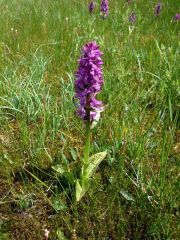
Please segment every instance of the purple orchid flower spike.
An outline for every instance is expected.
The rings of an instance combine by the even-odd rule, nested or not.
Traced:
[[[108,0],[102,0],[101,3],[100,10],[101,14],[103,17],[107,17],[109,13],[109,11]]]
[[[162,4],[160,3],[159,3],[155,6],[155,10],[154,11],[156,16],[159,16],[161,12],[162,8]]]
[[[89,12],[92,13],[95,8],[95,2],[93,1],[91,1],[89,5]]]
[[[135,23],[137,18],[135,12],[132,12],[130,16],[129,17],[129,21],[133,23]]]
[[[101,58],[102,54],[102,52],[100,52],[99,47],[96,43],[97,42],[90,42],[85,45],[82,50],[82,54],[79,61],[79,66],[77,71],[75,75],[76,76],[75,85],[75,97],[79,102],[78,106],[77,113],[82,119],[86,121],[90,121],[92,123],[99,120],[100,116],[100,112],[104,111],[104,107],[101,101],[96,100],[96,95],[99,93],[104,82],[103,77],[102,70],[102,66],[103,62]]]

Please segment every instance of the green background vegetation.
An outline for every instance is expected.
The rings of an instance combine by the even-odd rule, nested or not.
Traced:
[[[179,107],[179,78],[179,23],[173,20],[180,6],[176,0],[164,0],[160,16],[154,17],[154,8],[156,1],[135,0],[128,6],[124,0],[111,0],[109,4],[110,14],[104,21],[99,15],[99,0],[93,15],[88,14],[88,1],[81,0],[0,0],[0,193],[0,239],[37,240],[43,239],[45,228],[50,231],[49,239],[63,239],[62,232],[69,239],[116,239],[178,239],[177,223],[178,211],[178,157],[180,152]],[[80,165],[84,140],[84,125],[75,115],[74,92],[74,74],[76,70],[82,46],[93,39],[98,43],[103,54],[105,83],[99,98],[105,103],[106,108],[97,127],[93,130],[91,154],[108,149],[108,155],[94,176],[92,187],[80,203],[76,204],[73,199],[73,182],[76,178],[72,170]],[[135,24],[129,23],[128,18],[133,10],[138,17]],[[65,179],[51,167],[61,166],[66,175]]]

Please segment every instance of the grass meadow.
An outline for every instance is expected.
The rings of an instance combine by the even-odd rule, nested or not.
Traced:
[[[175,240],[179,239],[178,228],[178,169],[180,152],[179,99],[179,22],[174,20],[174,15],[180,11],[178,0],[163,0],[161,14],[155,17],[154,8],[158,1],[133,0],[130,5],[123,0],[109,0],[109,16],[105,19],[101,18],[99,12],[100,1],[96,0],[96,8],[91,15],[88,11],[88,0],[0,0],[0,195],[0,240],[63,240],[67,239],[78,240],[148,240],[152,239],[163,240]],[[76,108],[74,101],[74,79],[82,46],[89,41],[96,41],[103,53],[103,71],[105,83],[98,97],[105,103],[106,107],[96,128],[93,129],[91,137],[91,154],[107,150],[107,157],[100,165],[93,177],[91,187],[79,203],[74,202],[74,181],[77,177],[72,170],[81,164],[85,133],[84,123],[75,114]],[[135,11],[137,18],[135,23],[128,22],[130,13]],[[49,236],[45,237],[48,230]]]

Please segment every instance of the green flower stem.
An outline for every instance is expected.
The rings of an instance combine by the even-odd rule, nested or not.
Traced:
[[[87,170],[89,163],[90,146],[90,124],[91,126],[90,119],[90,110],[87,109],[86,111],[87,115],[86,125],[85,142],[84,152],[84,156],[82,164],[82,171],[81,180],[81,184],[84,188],[87,187],[88,183],[87,174]]]
[[[87,122],[86,120],[86,130],[85,137],[86,137],[85,141],[84,156],[84,164],[85,166],[89,164],[89,160],[90,148],[90,111],[88,115],[89,115]]]

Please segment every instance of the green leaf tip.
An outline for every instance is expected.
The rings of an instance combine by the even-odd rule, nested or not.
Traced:
[[[90,178],[91,178],[93,174],[94,174],[97,169],[99,165],[106,156],[107,155],[107,151],[103,151],[105,152],[100,152],[94,155],[89,158],[89,164],[87,168],[87,177]]]

